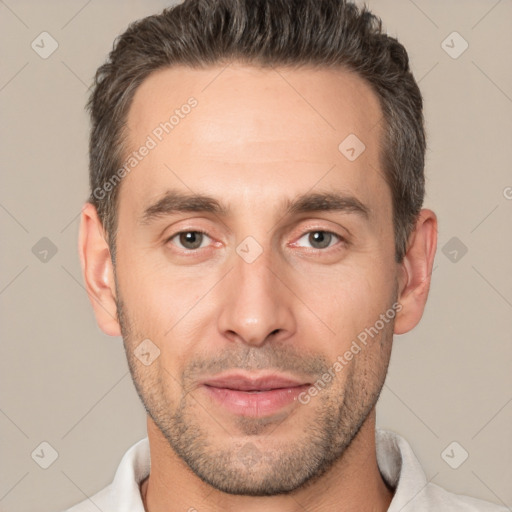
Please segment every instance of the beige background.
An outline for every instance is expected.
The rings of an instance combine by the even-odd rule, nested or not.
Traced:
[[[83,284],[77,251],[78,215],[87,194],[87,149],[88,121],[84,108],[93,73],[106,57],[114,38],[133,20],[157,12],[170,3],[160,0],[98,1],[49,1],[0,0],[0,36],[3,62],[0,78],[2,172],[0,194],[0,221],[2,246],[0,288],[1,313],[0,402],[0,511],[59,511],[88,497],[109,483],[125,450],[145,435],[145,415],[131,382],[120,338],[108,338],[97,327]],[[425,205],[437,211],[440,223],[439,244],[429,301],[422,322],[411,334],[396,337],[389,374],[378,407],[378,425],[396,431],[408,439],[425,468],[428,479],[453,491],[512,506],[512,334],[512,143],[512,0],[376,0],[367,2],[389,31],[407,47],[414,73],[424,94],[429,146],[426,169],[428,184]],[[48,59],[42,59],[30,46],[42,31],[48,31],[60,46]],[[458,470],[449,467],[440,454],[454,440],[470,454]],[[467,50],[454,60],[440,45],[455,30],[470,44]],[[58,452],[58,459],[47,469],[42,469],[31,456],[44,440]],[[51,240],[58,252],[43,262],[31,250],[43,236]],[[450,261],[452,246],[442,249],[455,236],[468,250],[457,262]]]

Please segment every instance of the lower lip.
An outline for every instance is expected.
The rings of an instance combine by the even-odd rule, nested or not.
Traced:
[[[215,401],[234,414],[251,417],[262,417],[271,415],[278,412],[285,407],[296,401],[298,396],[302,392],[308,389],[309,385],[275,389],[267,391],[255,392],[242,391],[225,388],[219,388],[206,385],[204,387],[209,394]]]

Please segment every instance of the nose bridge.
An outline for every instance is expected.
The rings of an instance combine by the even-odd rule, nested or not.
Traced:
[[[289,291],[283,283],[285,276],[280,276],[276,258],[269,247],[263,248],[249,236],[238,246],[232,259],[233,266],[224,283],[222,309],[219,319],[218,327],[222,334],[232,340],[236,339],[247,344],[258,346],[262,345],[269,339],[282,339],[290,335],[295,330],[295,325]]]

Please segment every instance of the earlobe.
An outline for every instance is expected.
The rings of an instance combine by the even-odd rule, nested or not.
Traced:
[[[98,325],[105,334],[112,336],[120,336],[121,332],[117,316],[114,275],[110,251],[104,235],[104,231],[93,203],[86,203],[82,210],[79,237],[79,247],[78,247],[85,287],[93,308]]]
[[[435,213],[428,209],[422,209],[413,232],[410,237],[408,249],[400,268],[399,291],[398,299],[402,306],[401,311],[397,314],[394,331],[395,334],[403,334],[413,329],[419,322],[423,314],[429,291],[433,264],[437,245],[437,219]]]

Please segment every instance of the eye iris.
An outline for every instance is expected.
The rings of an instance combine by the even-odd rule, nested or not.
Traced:
[[[331,240],[332,234],[321,231],[316,231],[318,232],[311,232],[309,236],[310,242],[314,247],[318,242],[321,246],[315,248],[324,248],[329,246]]]
[[[191,249],[195,249],[200,247],[202,239],[203,234],[199,232],[191,231],[193,232],[187,232],[181,233],[179,239],[181,244],[185,247]],[[188,246],[187,244],[191,244],[193,246]]]

